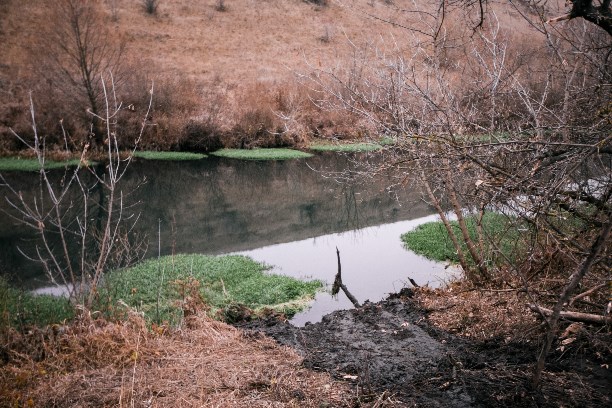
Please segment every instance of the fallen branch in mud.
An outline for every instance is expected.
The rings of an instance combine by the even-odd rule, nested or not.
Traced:
[[[342,283],[341,272],[341,267],[340,254],[338,248],[336,247],[337,256],[338,264],[338,271],[335,277],[334,283],[332,287],[332,297],[338,294],[341,288],[349,300],[350,300],[356,308],[362,307],[357,300],[348,290],[346,286]]]
[[[572,321],[588,323],[595,324],[612,324],[612,317],[578,312],[562,311],[560,313],[560,318]],[[547,317],[553,313],[551,309],[544,308],[534,304],[528,304],[528,307],[533,311]]]

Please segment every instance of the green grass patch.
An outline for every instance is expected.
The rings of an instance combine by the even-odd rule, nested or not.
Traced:
[[[11,287],[4,278],[0,278],[0,325],[7,327],[14,327],[20,329],[25,327],[34,325],[40,327],[69,320],[74,317],[74,309],[67,298],[48,295],[37,295],[18,289]]]
[[[378,144],[382,146],[391,146],[396,144],[398,139],[387,136],[385,136],[378,141]]]
[[[516,220],[510,220],[507,216],[496,213],[486,213],[483,218],[482,225],[485,238],[484,246],[485,258],[489,265],[499,265],[505,262],[504,258],[515,259],[523,253],[519,230],[517,229]],[[437,261],[449,261],[453,263],[460,263],[457,253],[442,221],[435,221],[419,225],[413,230],[401,235],[401,239],[404,243],[406,248],[429,259]],[[477,235],[476,216],[467,216],[465,220],[470,235],[474,242],[477,243]],[[471,262],[471,260],[457,222],[451,220],[451,225],[455,234],[459,240],[463,251]],[[501,252],[495,250],[495,246],[499,248]]]
[[[0,171],[38,171],[40,167],[39,161],[35,158],[5,157],[0,157]],[[64,167],[76,166],[80,164],[80,159],[71,159],[73,160],[61,161],[45,160],[44,168],[49,169],[66,168]]]
[[[136,157],[149,160],[162,160],[171,161],[194,160],[199,160],[207,157],[207,155],[198,153],[184,152],[178,152],[156,151],[137,151],[133,154]]]
[[[314,143],[309,146],[309,150],[325,152],[327,151],[336,152],[361,152],[374,151],[382,149],[382,145],[375,143],[367,143],[363,142],[361,143]]]
[[[262,148],[260,149],[223,149],[216,151],[210,154],[220,157],[247,160],[285,160],[311,157],[312,154],[296,150],[283,148]]]
[[[158,259],[150,259],[130,268],[112,272],[105,277],[105,288],[100,291],[102,301],[114,306],[120,300],[144,313],[149,321],[160,323],[166,321],[176,325],[182,317],[181,303],[189,296],[193,298],[194,289],[214,311],[236,304],[240,304],[256,311],[266,308],[271,308],[291,316],[304,308],[322,286],[321,281],[302,281],[290,277],[266,273],[268,267],[243,256],[209,256],[193,254],[169,256]]]

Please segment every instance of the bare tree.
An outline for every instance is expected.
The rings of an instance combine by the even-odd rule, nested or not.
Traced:
[[[63,176],[57,179],[45,168],[46,154],[45,141],[37,131],[34,105],[31,101],[31,117],[34,140],[31,144],[14,132],[15,137],[25,143],[39,162],[40,188],[37,195],[29,197],[18,191],[0,174],[0,185],[9,191],[5,198],[14,211],[9,214],[13,219],[35,231],[39,240],[33,254],[23,254],[40,263],[51,282],[66,287],[73,301],[82,303],[86,307],[90,307],[96,296],[96,290],[105,272],[116,267],[124,266],[138,259],[146,250],[143,241],[133,240],[132,230],[139,217],[133,208],[135,203],[130,203],[129,194],[122,191],[121,182],[132,159],[134,151],[124,154],[119,151],[121,132],[117,127],[116,117],[123,107],[117,99],[112,84],[109,88],[101,78],[104,105],[102,109],[103,115],[96,117],[105,129],[106,145],[106,159],[103,164],[96,166],[89,164],[86,160],[88,145],[81,151],[80,164],[74,168],[67,168]],[[134,146],[136,150],[145,126],[146,118]]]
[[[92,123],[90,132],[93,137],[93,147],[99,148],[103,146],[105,133],[104,124],[99,118],[104,108],[104,93],[100,78],[105,73],[110,71],[115,73],[116,85],[121,81],[121,64],[122,46],[112,37],[105,24],[98,8],[98,2],[91,0],[59,0],[47,3],[46,23],[39,29],[40,40],[34,56],[39,76],[47,81],[51,89],[61,92],[62,96],[59,101],[69,107],[68,117],[76,115]]]
[[[546,20],[549,23],[553,23],[566,20],[581,18],[599,27],[604,30],[610,35],[612,35],[612,8],[610,0],[570,0],[565,2],[566,8],[569,8],[566,13]],[[438,3],[443,16],[447,9],[459,6],[476,12],[477,18],[475,27],[481,27],[488,15],[488,7],[491,2],[488,0],[443,0]],[[533,10],[542,13],[548,13],[546,9],[549,3],[558,4],[557,2],[531,0],[527,1],[508,0],[508,3],[514,4],[520,8],[524,2]]]

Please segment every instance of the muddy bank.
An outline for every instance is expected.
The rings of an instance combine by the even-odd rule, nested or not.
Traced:
[[[358,309],[338,311],[326,316],[320,323],[309,324],[302,328],[273,319],[242,324],[244,329],[264,332],[280,343],[294,348],[304,358],[303,365],[308,368],[326,372],[357,387],[363,402],[374,401],[384,394],[389,402],[403,406],[448,407],[556,407],[560,406],[593,407],[610,406],[612,395],[609,385],[612,381],[611,371],[594,362],[588,353],[550,356],[541,391],[533,391],[530,386],[531,370],[539,347],[534,344],[498,341],[476,342],[457,337],[435,328],[428,323],[426,312],[420,309],[411,298],[412,292],[405,289],[401,295],[395,295],[384,301],[375,304],[369,303]]]

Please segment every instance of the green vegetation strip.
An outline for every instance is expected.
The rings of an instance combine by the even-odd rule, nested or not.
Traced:
[[[310,150],[317,151],[349,152],[359,152],[374,151],[379,150],[383,147],[379,144],[373,143],[346,143],[342,144],[320,143],[310,144]]]
[[[172,161],[193,160],[197,160],[202,159],[208,157],[204,154],[195,153],[187,152],[176,152],[154,151],[136,151],[134,154],[135,157],[141,158],[149,160],[163,160]]]
[[[145,261],[133,267],[108,274],[105,279],[106,289],[100,289],[100,300],[108,304],[100,309],[107,310],[122,302],[144,313],[149,321],[160,323],[165,322],[176,324],[182,316],[181,305],[200,296],[215,311],[239,304],[256,311],[266,308],[270,308],[290,316],[303,309],[323,285],[320,281],[301,281],[290,277],[266,273],[268,267],[243,256],[233,256],[175,255]]]
[[[312,154],[296,150],[283,148],[271,148],[267,149],[222,149],[210,154],[220,157],[247,160],[283,160],[304,158],[311,157]]]
[[[485,238],[485,258],[489,264],[498,265],[504,262],[506,258],[513,259],[522,253],[523,244],[515,220],[499,213],[486,213],[483,218],[482,225]],[[437,261],[449,261],[455,263],[459,262],[458,256],[446,229],[441,221],[422,224],[401,236],[406,248],[429,259]],[[471,238],[477,243],[477,237],[476,216],[467,216],[465,220]],[[469,255],[457,222],[451,220],[451,225],[455,234],[460,242],[463,251],[469,259]],[[500,253],[494,248],[499,248]]]
[[[4,157],[0,157],[0,171],[38,171],[40,167],[39,161],[35,158]],[[74,160],[62,161],[58,161],[46,160],[44,167],[46,169],[64,168],[70,166],[76,166],[80,164],[80,159],[72,159]]]
[[[17,289],[10,287],[5,279],[0,278],[0,326],[7,327],[24,328],[32,325],[43,326],[56,323],[60,323],[66,320],[71,320],[74,316],[74,309],[67,298],[57,297],[49,295],[36,295]]]

